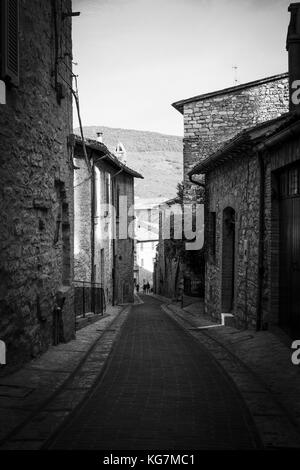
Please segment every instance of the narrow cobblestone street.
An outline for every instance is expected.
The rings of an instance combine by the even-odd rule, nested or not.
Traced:
[[[134,306],[125,323],[113,350],[106,371],[80,410],[74,413],[60,432],[47,446],[53,449],[179,449],[250,449],[259,446],[253,424],[246,408],[232,382],[205,349],[198,343],[190,338],[185,331],[160,310],[161,302],[150,296],[141,296],[145,303]]]

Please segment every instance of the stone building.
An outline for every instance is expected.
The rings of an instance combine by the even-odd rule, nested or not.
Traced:
[[[249,127],[275,118],[288,111],[288,74],[284,73],[224,89],[196,96],[173,103],[173,107],[183,115],[184,119],[183,159],[184,169],[184,203],[203,203],[204,197],[204,187],[202,179],[189,175],[190,171],[197,162],[206,158],[213,152],[217,151],[228,140],[236,135],[241,131]],[[186,263],[185,275],[185,292],[189,291],[186,286],[201,285],[204,275],[203,257],[201,252],[193,252],[192,263]]]
[[[198,162],[187,174],[192,179],[194,175],[205,175],[206,202],[206,283],[205,308],[207,313],[220,320],[220,313],[231,313],[235,324],[240,327],[262,329],[279,326],[294,338],[300,335],[300,177],[299,100],[292,100],[300,75],[300,3],[289,6],[292,14],[287,43],[289,53],[289,112],[265,122],[265,104],[257,118],[258,124],[243,131],[224,144],[213,147],[209,155],[200,153]],[[284,103],[282,94],[286,87],[285,77],[271,80],[274,95],[268,106],[272,118],[278,111],[278,103]],[[284,88],[278,87],[280,83]]]
[[[157,246],[157,250],[154,263],[153,278],[153,287],[156,294],[175,299],[178,295],[178,289],[179,283],[183,275],[183,267],[174,242],[174,227],[175,217],[173,216],[172,209],[176,212],[174,208],[181,204],[178,199],[174,198],[174,199],[166,201],[159,206],[159,242]],[[168,238],[165,239],[163,225],[167,223],[170,228]],[[180,214],[179,224],[182,225],[182,219]]]
[[[74,232],[74,271],[75,289],[80,289],[84,282],[87,290],[101,289],[104,304],[109,305],[133,302],[134,277],[133,275],[134,255],[134,178],[143,178],[140,174],[131,169],[123,163],[101,142],[89,139],[85,139],[88,161],[85,159],[82,140],[75,136],[75,151],[74,155],[76,168],[74,179],[74,201],[75,209]]]
[[[135,273],[135,281],[141,288],[143,284],[148,282],[152,287],[153,281],[153,275],[154,261],[156,254],[156,249],[159,237],[158,233],[159,219],[159,203],[161,202],[161,198],[147,198],[143,199],[137,199],[135,203],[135,241],[136,262]]]
[[[288,111],[288,74],[284,73],[217,91],[196,96],[173,103],[173,107],[183,115],[184,121],[184,148],[183,153],[185,196],[186,200],[194,200],[198,197],[199,186],[191,183],[188,173],[195,164],[217,150],[228,140],[244,129],[259,123],[275,118]]]
[[[2,0],[1,5],[0,73],[2,95],[0,109],[1,207],[0,214],[1,221],[0,302],[0,339],[6,342],[7,350],[7,365],[4,372],[41,353],[51,344],[70,340],[74,334],[73,290],[71,281],[73,277],[73,173],[72,148],[69,138],[72,128],[72,94],[65,82],[72,84],[71,0],[49,2],[16,0]]]
[[[159,205],[159,241],[155,258],[153,280],[154,278],[154,292],[167,297],[176,299],[182,294],[181,289],[185,295],[193,297],[203,297],[204,293],[204,272],[202,268],[204,264],[203,233],[200,241],[198,236],[198,246],[203,247],[200,249],[187,249],[187,245],[191,239],[189,235],[188,216],[184,213],[192,209],[190,204],[183,205],[182,195],[179,190],[178,196]],[[191,226],[191,231],[196,234],[196,227]],[[202,227],[203,225],[203,216],[202,218]]]

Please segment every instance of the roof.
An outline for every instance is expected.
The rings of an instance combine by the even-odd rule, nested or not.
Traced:
[[[286,113],[276,119],[270,120],[245,130],[236,135],[235,137],[229,140],[218,150],[194,166],[188,173],[189,177],[195,174],[205,174],[221,165],[226,161],[245,155],[245,153],[252,150],[254,146],[259,144],[268,139],[275,134],[286,128],[292,124],[298,119],[296,115],[292,113]]]
[[[84,140],[86,147],[99,153],[104,156],[105,154],[107,161],[117,168],[130,175],[134,177],[143,179],[142,175],[136,171],[130,168],[119,160],[114,154],[110,152],[108,148],[102,143],[91,139],[85,138]],[[75,145],[82,145],[82,138],[74,133]]]
[[[184,105],[188,103],[192,103],[192,102],[204,100],[208,98],[217,96],[236,92],[270,82],[283,79],[288,77],[288,73],[283,73],[261,79],[230,87],[212,92],[206,93],[207,94],[202,94],[178,101],[173,103],[172,106],[182,114],[184,113]]]

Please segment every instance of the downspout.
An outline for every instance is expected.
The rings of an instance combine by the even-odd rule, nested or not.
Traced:
[[[116,220],[115,215],[114,213],[113,224],[113,235],[112,246],[113,254],[112,259],[113,257],[112,276],[112,285],[113,289],[112,302],[113,307],[117,303],[116,300],[116,245],[115,247],[116,241]],[[116,207],[115,200],[116,194],[115,187],[115,183],[113,179],[112,181],[113,204],[115,208]]]
[[[265,328],[262,322],[263,318],[262,305],[263,281],[264,275],[264,224],[265,202],[265,169],[263,152],[258,150],[257,155],[259,170],[260,185],[259,208],[259,236],[258,259],[258,284],[257,297],[256,301],[257,307],[256,332]]]
[[[192,179],[192,178],[194,174],[189,174],[189,179],[191,182],[192,183],[197,185],[205,189],[205,183],[199,182]]]
[[[94,267],[95,257],[95,197],[96,193],[95,188],[95,163],[93,157],[93,152],[94,154],[93,150],[90,155],[91,169],[91,283],[93,284],[95,281],[95,271]]]

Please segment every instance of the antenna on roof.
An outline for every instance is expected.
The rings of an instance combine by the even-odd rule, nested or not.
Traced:
[[[238,73],[237,75],[238,66],[233,66],[232,68],[234,71],[234,84],[237,85],[238,83]]]

